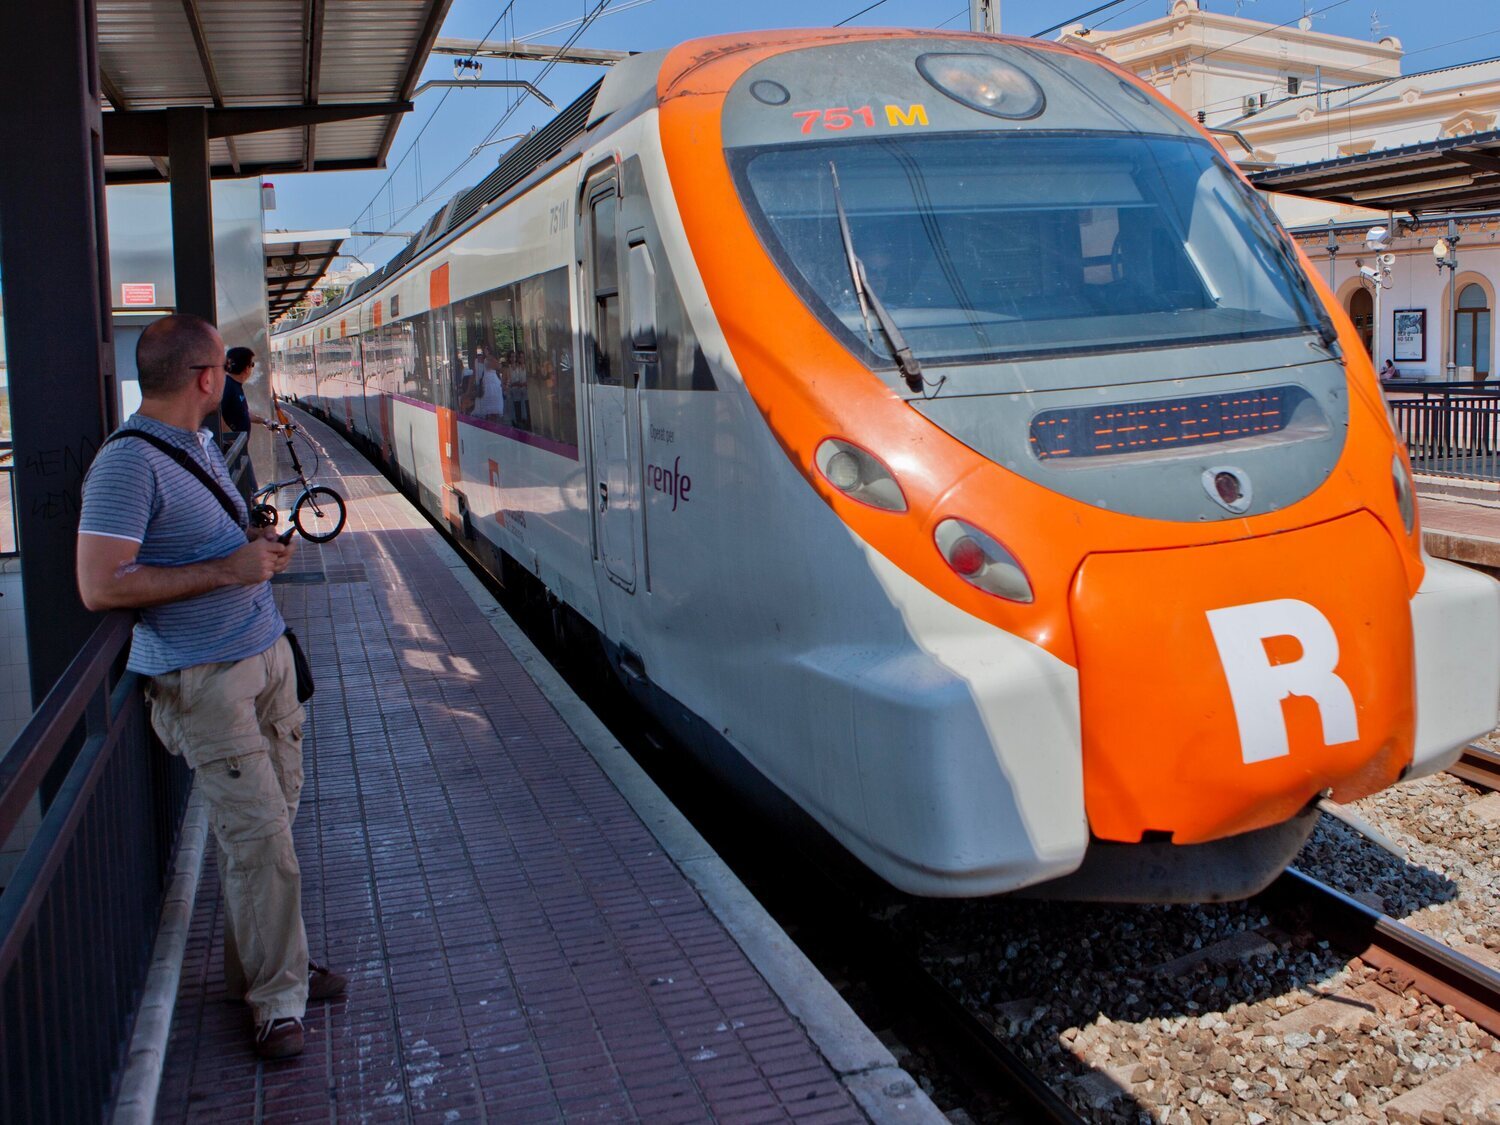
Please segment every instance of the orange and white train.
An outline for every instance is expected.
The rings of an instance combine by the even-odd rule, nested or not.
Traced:
[[[1021,889],[1085,899],[1216,899],[1250,894],[1281,870],[1311,830],[1320,796],[1346,801],[1448,765],[1466,740],[1495,726],[1500,698],[1500,585],[1423,553],[1409,467],[1366,356],[1342,310],[1214,140],[1152,89],[1104,60],[1038,41],[885,29],[735,34],[632,57],[441,212],[395,260],[314,318],[276,333],[273,358],[280,389],[361,437],[480,560],[525,571],[597,631],[624,683],[708,756],[750,767],[890,883],[919,895],[974,896]]]

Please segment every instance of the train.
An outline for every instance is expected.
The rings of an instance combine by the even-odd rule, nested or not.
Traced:
[[[894,888],[919,896],[1033,895],[1115,901],[1223,900],[1253,894],[1283,870],[1313,829],[1320,800],[1349,801],[1445,767],[1500,711],[1500,584],[1423,552],[1411,469],[1358,336],[1334,297],[1211,133],[1146,83],[1103,58],[1049,42],[960,33],[836,28],[723,35],[630,57],[506,155],[484,180],[442,206],[394,259],[305,320],[276,327],[271,348],[276,389],[352,434],[471,555],[503,577],[526,581],[600,642],[622,684],[697,753],[769,792]]]

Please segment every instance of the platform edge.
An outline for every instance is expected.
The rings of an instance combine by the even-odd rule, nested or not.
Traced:
[[[185,810],[171,882],[163,899],[161,917],[149,968],[109,1120],[114,1125],[147,1125],[154,1120],[190,928],[206,850],[209,822],[207,805],[195,784]]]
[[[946,1122],[946,1118],[750,892],[540,653],[453,547],[433,529],[423,536],[553,707],[748,957],[751,963],[803,1028],[855,1101],[873,1122]]]

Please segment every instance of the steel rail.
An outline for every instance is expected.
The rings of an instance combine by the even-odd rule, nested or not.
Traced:
[[[849,922],[849,918],[863,918],[856,905],[840,904],[844,927],[857,934],[863,957],[884,978],[880,988],[897,992],[911,1006],[917,1006],[951,1043],[968,1054],[968,1069],[977,1076],[987,1073],[1003,1076],[997,1094],[1021,1111],[1027,1121],[1043,1121],[1058,1125],[1082,1125],[1085,1121],[1026,1060],[923,965],[917,954],[870,921]],[[821,879],[830,885],[830,898],[844,893],[825,872],[813,865]],[[1129,1091],[1121,1089],[1121,1096],[1130,1103]]]
[[[1447,772],[1473,785],[1491,790],[1500,791],[1500,753],[1477,745],[1467,746],[1458,761],[1448,767]]]
[[[1374,967],[1393,971],[1435,1002],[1449,1006],[1493,1035],[1500,1035],[1500,972],[1377,910],[1295,868],[1289,868],[1262,894],[1269,899],[1306,910],[1318,930]]]

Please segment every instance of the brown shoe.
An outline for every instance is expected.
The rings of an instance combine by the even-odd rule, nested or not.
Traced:
[[[347,980],[346,976],[316,962],[309,962],[308,984],[309,982],[308,999],[314,1002],[330,1000],[343,995],[347,987]]]
[[[263,1060],[279,1060],[299,1056],[304,1050],[304,1037],[301,1019],[289,1017],[269,1020],[257,1025],[254,1042],[254,1048],[257,1055]]]

